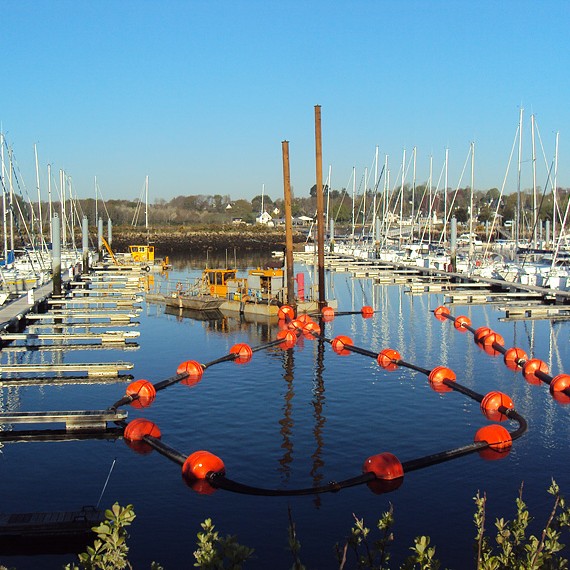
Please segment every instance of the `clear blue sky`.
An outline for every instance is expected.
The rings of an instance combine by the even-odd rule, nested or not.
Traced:
[[[322,105],[323,171],[332,166],[332,188],[348,187],[354,165],[358,182],[372,164],[377,144],[382,162],[388,153],[392,184],[396,179],[405,148],[408,156],[417,147],[417,183],[427,180],[430,154],[434,165],[434,185],[443,166],[445,147],[449,148],[449,187],[456,187],[472,140],[475,144],[475,189],[501,187],[518,123],[520,106],[524,107],[522,187],[532,187],[530,115],[535,114],[548,164],[554,159],[555,133],[560,132],[558,186],[570,187],[570,44],[569,40],[570,4],[567,0],[412,1],[400,0],[176,1],[168,0],[3,0],[0,6],[0,43],[2,50],[2,86],[0,90],[0,120],[31,195],[35,193],[33,145],[37,144],[44,188],[48,161],[56,173],[65,168],[79,197],[92,197],[95,175],[105,198],[138,198],[147,174],[150,179],[150,200],[193,194],[229,194],[233,200],[261,194],[262,183],[271,198],[283,197],[281,140],[290,142],[291,180],[296,196],[306,196],[315,182],[314,105]],[[544,187],[547,177],[545,163],[537,135],[537,183]],[[516,191],[516,154],[506,192]],[[462,185],[471,183],[468,167]]]

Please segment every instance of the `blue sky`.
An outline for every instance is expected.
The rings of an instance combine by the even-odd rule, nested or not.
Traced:
[[[47,186],[46,164],[51,163],[54,173],[65,168],[79,197],[92,197],[95,175],[104,198],[137,199],[149,174],[151,201],[192,194],[219,194],[251,199],[265,184],[266,194],[275,199],[283,195],[281,141],[290,141],[291,182],[296,196],[307,196],[315,181],[314,104],[322,106],[323,171],[332,166],[332,188],[350,187],[353,166],[359,186],[365,168],[372,169],[376,145],[382,162],[388,154],[391,184],[396,184],[404,148],[408,157],[417,148],[416,181],[426,182],[432,155],[435,186],[449,147],[449,187],[457,186],[472,140],[475,144],[475,189],[501,188],[519,120],[519,107],[524,107],[522,188],[532,187],[530,115],[536,115],[537,184],[544,188],[548,175],[539,134],[548,165],[554,160],[555,132],[560,132],[558,186],[570,187],[569,39],[570,1],[437,1],[378,0],[290,1],[2,0],[1,8],[2,84],[0,91],[0,121],[30,194],[35,194],[34,143],[37,143],[43,188]],[[516,191],[516,152],[505,191]],[[470,184],[470,167],[462,178],[462,186]],[[411,166],[406,179],[411,183]]]

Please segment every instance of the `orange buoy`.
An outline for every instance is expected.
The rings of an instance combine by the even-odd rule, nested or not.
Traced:
[[[252,349],[248,344],[244,343],[239,343],[234,345],[230,349],[230,354],[236,354],[237,356],[233,361],[238,364],[243,364],[247,363],[251,360],[252,356]]]
[[[279,308],[278,312],[278,316],[280,320],[291,320],[295,318],[295,312],[294,308],[289,305],[283,305]]]
[[[446,320],[446,316],[450,315],[450,311],[447,307],[443,306],[438,306],[434,311],[434,315],[438,320],[442,321]]]
[[[475,331],[474,336],[474,341],[477,343],[481,343],[484,337],[493,332],[489,327],[480,327]]]
[[[225,473],[225,467],[223,461],[215,455],[207,451],[201,450],[195,452],[188,456],[182,467],[182,473],[184,478],[188,481],[205,479],[208,473]]]
[[[304,336],[309,339],[313,340],[320,335],[321,331],[320,326],[315,322],[311,320],[305,324],[302,330]]]
[[[194,360],[189,360],[181,363],[178,367],[176,371],[177,374],[187,374],[189,378],[199,381],[202,377],[204,369],[200,363]]]
[[[367,487],[375,494],[378,495],[386,493],[391,492],[399,488],[403,484],[404,477],[400,477],[395,479],[390,480],[374,479],[366,483]]]
[[[370,318],[374,315],[374,311],[373,307],[369,306],[363,306],[361,309],[361,314],[363,318]]]
[[[331,343],[334,352],[340,355],[349,355],[350,351],[345,348],[346,346],[350,346],[354,344],[352,339],[349,336],[339,335],[332,340]]]
[[[135,408],[144,408],[149,406],[154,402],[156,395],[156,391],[154,386],[150,381],[143,379],[131,383],[126,390],[126,394],[131,397],[136,396],[136,398],[131,402],[131,406]]]
[[[514,404],[511,398],[507,395],[499,391],[491,391],[485,395],[480,405],[483,413],[487,418],[493,421],[504,421],[508,417],[499,411],[499,407],[503,406],[505,408],[510,409],[514,409]]]
[[[477,431],[474,440],[475,442],[484,441],[488,444],[490,448],[496,451],[501,451],[509,449],[512,445],[512,439],[510,434],[507,429],[500,425],[496,424],[492,424],[481,428]]]
[[[541,379],[536,375],[537,372],[541,372],[548,375],[549,369],[547,364],[542,360],[534,358],[526,361],[522,368],[522,372],[523,376],[527,382],[534,385],[538,385],[541,383]]]
[[[310,316],[308,314],[304,313],[301,313],[297,318],[298,321],[304,324],[311,321],[312,320]]]
[[[485,336],[484,336],[481,342],[484,350],[486,353],[492,356],[496,356],[501,353],[492,345],[497,345],[504,346],[505,341],[503,337],[499,334],[495,332],[492,332]]]
[[[441,391],[441,385],[445,386],[443,383],[445,379],[451,382],[456,382],[456,375],[454,371],[444,366],[437,366],[429,372],[428,379],[431,386],[437,391]]]
[[[364,463],[362,469],[364,473],[373,472],[377,479],[386,480],[391,480],[403,477],[404,473],[402,464],[401,463],[396,456],[389,452],[385,452],[369,457]]]
[[[466,316],[460,316],[455,319],[454,323],[454,327],[461,332],[466,332],[466,327],[471,325],[471,320]]]
[[[401,360],[401,355],[395,350],[387,348],[389,349],[384,349],[379,353],[377,357],[377,361],[380,366],[386,370],[390,371],[394,371],[398,368],[397,364],[393,361],[397,361]]]
[[[157,438],[161,437],[160,429],[152,422],[143,418],[138,418],[128,423],[124,430],[124,438],[133,441],[141,441],[146,436],[151,436]]]
[[[133,396],[136,395],[140,397],[154,398],[156,395],[156,391],[154,385],[149,381],[145,379],[141,379],[131,383],[127,388],[125,393],[129,396]]]
[[[297,341],[297,336],[290,330],[282,330],[277,333],[277,338],[284,340],[278,345],[280,349],[286,350],[290,349],[294,347]]]
[[[524,364],[528,359],[528,355],[523,349],[515,347],[507,349],[504,355],[504,363],[509,369],[513,371],[517,371],[521,369]]]
[[[304,324],[303,322],[298,319],[293,319],[288,322],[288,326],[289,330],[297,331],[298,332],[302,331]]]
[[[570,375],[566,374],[559,374],[553,378],[550,384],[550,390],[551,394],[556,401],[562,404],[566,404],[570,403],[570,396],[569,396],[563,392],[570,387]]]
[[[325,322],[329,322],[333,320],[335,316],[335,313],[333,308],[329,306],[325,306],[327,307],[323,307],[321,311],[321,315],[323,319]]]

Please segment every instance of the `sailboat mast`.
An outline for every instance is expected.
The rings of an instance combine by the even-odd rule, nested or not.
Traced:
[[[410,243],[413,243],[414,237],[415,215],[415,200],[416,178],[416,166],[417,150],[414,145],[413,152],[413,172],[411,208],[411,228]]]
[[[38,215],[39,223],[40,241],[40,245],[43,240],[43,225],[42,216],[41,195],[40,188],[39,167],[38,160],[37,145],[34,143],[35,164],[36,170],[36,182],[38,198]]]
[[[557,183],[558,161],[558,154],[559,136],[559,132],[557,132],[555,141],[555,154],[554,175],[553,198],[552,235],[552,241],[554,245],[556,238],[556,228],[557,204]]]
[[[353,165],[353,181],[352,202],[352,240],[354,243],[355,235],[355,208],[356,184],[355,179],[356,175],[355,172],[355,168]]]
[[[263,215],[264,209],[264,195],[265,185],[263,182],[262,187],[261,202],[260,217],[264,216]],[[262,219],[261,221],[263,221]]]
[[[518,250],[520,235],[520,230],[521,192],[521,174],[522,152],[522,131],[523,113],[524,109],[521,107],[519,114],[519,138],[518,161],[517,193],[517,208],[515,216],[515,256]]]
[[[445,179],[444,186],[445,184],[444,193],[444,215],[443,232],[443,236],[444,244],[447,239],[447,228],[448,206],[447,202],[448,186],[448,160],[449,150],[447,147],[445,150]]]
[[[470,233],[469,242],[469,255],[470,263],[472,263],[474,252],[473,222],[474,215],[473,208],[474,179],[474,164],[475,144],[473,141],[471,144],[471,186],[470,195],[469,218],[469,235]]]
[[[428,223],[428,244],[431,244],[432,228],[432,187],[433,165],[433,156],[430,156],[429,177],[429,187],[428,185],[429,193],[428,191],[429,199],[428,214],[429,218]]]
[[[372,229],[372,240],[373,242],[378,240],[378,236],[376,234],[376,213],[377,203],[378,181],[378,166],[379,150],[378,145],[376,145],[375,154],[375,166],[374,185],[373,204],[372,221],[371,225]]]
[[[404,192],[405,173],[406,153],[406,149],[403,150],[402,169],[401,183],[400,202],[400,209],[399,232],[399,247],[402,248],[403,236],[403,214]]]
[[[13,179],[13,156],[12,147],[9,150],[9,188],[10,192],[9,196],[10,216],[10,251],[14,253],[14,204]]]
[[[148,203],[149,181],[149,177],[150,176],[146,175],[145,182],[145,226],[147,233],[147,238],[148,236],[149,227],[148,218]]]
[[[50,244],[53,244],[53,229],[52,225],[53,215],[52,203],[51,182],[51,164],[47,164],[48,186],[48,202],[49,210],[50,232]]]
[[[7,241],[7,209],[6,196],[5,173],[4,140],[3,132],[0,135],[1,153],[1,167],[2,189],[3,217],[3,227],[4,249],[4,258],[7,265],[8,242]]]
[[[533,113],[531,116],[531,135],[532,157],[533,188],[533,247],[536,248],[537,246],[537,234],[538,212],[537,190],[536,181],[536,163],[535,140],[535,117]]]

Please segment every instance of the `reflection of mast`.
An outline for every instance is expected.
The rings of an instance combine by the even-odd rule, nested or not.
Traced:
[[[313,431],[316,444],[316,448],[312,456],[313,462],[313,466],[310,473],[313,478],[313,482],[315,487],[319,486],[323,478],[323,474],[319,471],[324,466],[324,462],[321,457],[324,444],[324,440],[322,434],[324,426],[326,422],[326,417],[322,414],[325,401],[325,387],[323,379],[325,346],[323,338],[319,337],[317,340],[317,349],[316,372],[313,384],[313,398],[312,403],[314,410],[315,425]],[[320,495],[316,495],[314,500],[315,506],[319,507],[321,503]]]
[[[285,373],[283,377],[287,384],[287,390],[285,394],[285,401],[283,417],[279,422],[281,427],[280,432],[283,438],[283,442],[281,446],[285,451],[284,455],[279,462],[281,466],[280,471],[285,475],[285,479],[288,480],[290,476],[290,465],[293,459],[293,444],[290,438],[294,422],[292,418],[292,403],[294,395],[293,379],[294,359],[293,350],[289,349],[284,352],[284,363]]]

